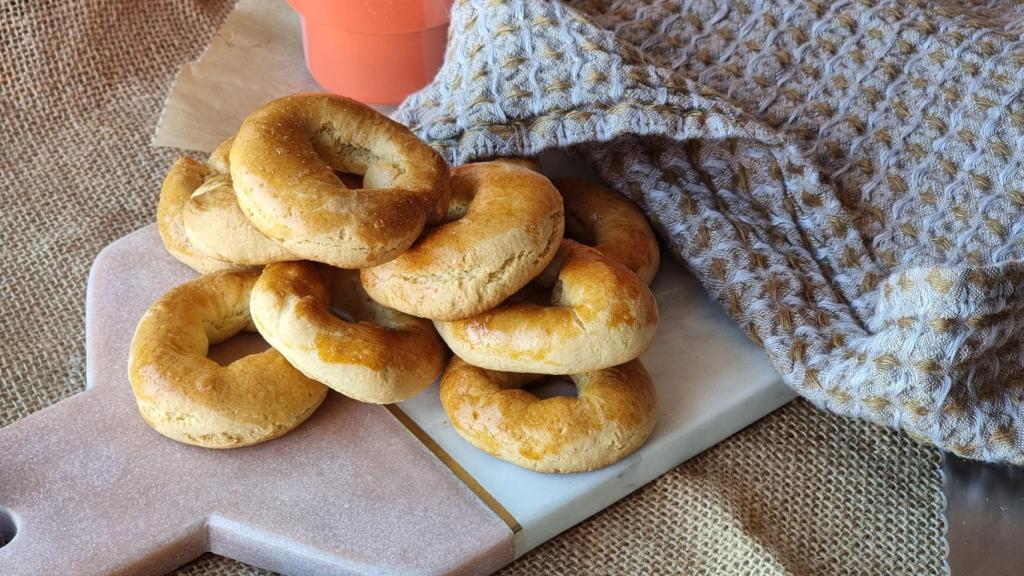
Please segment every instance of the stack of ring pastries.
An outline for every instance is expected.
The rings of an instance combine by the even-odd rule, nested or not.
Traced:
[[[204,163],[183,157],[170,168],[162,188],[157,213],[160,234],[170,255],[204,275],[173,289],[151,306],[138,325],[130,351],[130,378],[143,419],[160,434],[185,443],[214,448],[243,447],[283,435],[309,417],[331,389],[356,400],[381,404],[399,402],[417,395],[439,377],[441,402],[455,430],[471,444],[501,459],[540,472],[579,472],[611,465],[640,447],[655,427],[655,388],[638,358],[650,345],[658,324],[658,306],[649,288],[659,263],[658,244],[642,213],[629,201],[601,185],[579,179],[547,179],[533,159],[512,158],[467,164],[450,170],[442,158],[406,128],[352,99],[321,94],[299,94],[272,101],[248,116],[236,135],[219,146]],[[209,347],[243,330],[257,330],[272,348],[222,367],[206,357]],[[527,388],[554,378],[572,381],[578,394],[540,399]]]

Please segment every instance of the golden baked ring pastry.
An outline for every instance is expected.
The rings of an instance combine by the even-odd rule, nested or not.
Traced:
[[[491,310],[467,319],[456,321],[434,321],[439,333],[454,353],[472,364],[493,370],[543,374],[572,374],[616,366],[638,357],[648,348],[654,336],[658,321],[657,304],[649,288],[639,277],[594,249],[570,240],[563,240],[557,256],[539,280],[553,285],[549,306],[513,298]]]
[[[250,305],[256,327],[264,338],[305,374],[354,399],[379,404],[399,402],[416,395],[435,380],[444,368],[446,350],[429,320],[412,317],[374,302],[362,289],[356,271],[336,269],[307,262],[287,262],[268,265],[254,288]],[[346,320],[331,312],[332,305],[352,320]]]
[[[246,117],[230,150],[230,169],[240,207],[256,228],[299,257],[343,268],[360,268],[380,264],[397,256],[414,242],[426,224],[440,221],[446,215],[449,192],[447,165],[440,155],[401,125],[365,105],[343,97],[321,94],[298,94],[273,101]],[[364,189],[348,189],[336,174],[336,170],[363,175]]]
[[[211,448],[234,448],[266,441],[290,431],[309,417],[325,398],[327,390],[325,386],[306,377],[290,365],[280,353],[272,349],[241,358],[223,367],[207,357],[209,345],[223,341],[243,330],[253,330],[249,310],[249,295],[260,273],[252,269],[239,269],[208,274],[172,289],[149,308],[138,324],[129,352],[129,375],[140,413],[146,422],[159,433],[179,442]]]
[[[564,473],[589,471],[613,464],[639,448],[653,431],[656,419],[656,395],[651,379],[638,359],[618,366],[569,376],[577,388],[577,397],[556,396],[542,400],[522,387],[538,377],[530,375],[492,371],[470,365],[458,357],[453,357],[442,378],[439,394],[446,413],[455,430],[468,442],[496,457],[535,471]]]
[[[577,178],[556,178],[552,180],[564,199],[566,219],[566,236],[595,247],[609,258],[629,268],[648,284],[652,282],[659,266],[660,255],[657,240],[643,213],[629,200],[604,185]]]
[[[299,258],[261,233],[248,220],[239,207],[229,171],[228,155],[234,138],[223,142],[211,155],[207,163],[214,171],[191,195],[181,211],[186,234],[190,242],[201,251],[212,255],[216,258],[240,265],[261,265],[278,261],[295,260]]]
[[[163,182],[157,209],[157,225],[165,248],[172,256],[184,264],[201,273],[205,273],[233,267],[233,263],[219,258],[191,242],[184,225],[183,210],[194,192],[210,180],[218,175],[218,171],[207,163],[198,162],[188,157],[181,157],[172,165]]]
[[[374,299],[388,306],[419,317],[443,320],[467,318],[491,309],[526,285],[543,270],[554,256],[562,238],[564,223],[561,197],[548,179],[535,171],[510,162],[486,162],[463,165],[452,170],[452,193],[447,222],[429,231],[408,250],[392,261],[360,271],[363,284]]]

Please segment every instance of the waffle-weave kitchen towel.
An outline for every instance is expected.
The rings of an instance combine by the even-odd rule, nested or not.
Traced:
[[[820,407],[899,428],[967,458],[1024,463],[1024,358],[1022,337],[1024,293],[1024,98],[1024,6],[1009,2],[750,0],[582,0],[577,2],[462,0],[454,5],[446,61],[434,82],[402,104],[397,116],[456,163],[500,155],[534,155],[546,149],[571,147],[583,153],[609,184],[642,205],[664,240],[756,342],[762,345],[787,383]]]

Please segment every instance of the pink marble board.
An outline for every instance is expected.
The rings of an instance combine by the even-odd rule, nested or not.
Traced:
[[[195,275],[164,252],[154,225],[117,240],[98,256],[92,268],[87,299],[86,333],[88,389],[0,430],[0,531],[14,536],[0,551],[0,575],[49,575],[162,574],[208,551],[287,574],[488,574],[514,559],[514,538],[509,526],[383,407],[359,403],[332,393],[311,419],[285,437],[252,447],[229,450],[210,450],[178,444],[153,432],[138,415],[127,375],[127,352],[135,326],[145,309],[165,291]]]

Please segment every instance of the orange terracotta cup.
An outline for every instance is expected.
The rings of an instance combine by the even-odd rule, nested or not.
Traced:
[[[427,84],[435,75],[443,60],[451,0],[287,0],[301,17],[305,56],[308,69],[316,81],[328,91],[373,104],[397,104],[406,96]]]

